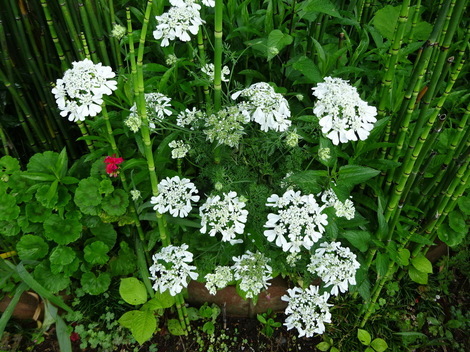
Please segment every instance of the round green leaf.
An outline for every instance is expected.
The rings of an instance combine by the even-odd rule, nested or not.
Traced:
[[[99,221],[99,222],[95,227],[91,227],[90,230],[95,237],[99,240],[106,244],[109,248],[113,248],[115,244],[117,236],[117,233],[114,228],[112,224]]]
[[[17,244],[16,247],[18,254],[21,260],[35,260],[43,258],[48,253],[49,249],[48,245],[41,237],[33,235],[23,235]]]
[[[45,261],[36,266],[34,272],[34,276],[37,281],[48,290],[52,293],[56,293],[67,288],[70,284],[70,277],[64,274],[55,274],[50,270],[49,263]]]
[[[72,219],[62,219],[58,214],[52,214],[44,223],[45,236],[59,244],[65,245],[75,241],[79,238],[81,233],[82,227],[79,221]]]
[[[92,295],[97,295],[105,292],[108,288],[110,284],[111,279],[109,273],[102,273],[96,276],[91,272],[87,272],[82,275],[81,280],[81,284],[84,291]]]
[[[167,323],[167,326],[170,333],[177,336],[184,335],[186,334],[186,332],[181,326],[180,322],[176,319],[169,319]]]
[[[54,174],[52,170],[55,170],[57,161],[59,157],[58,153],[50,151],[47,151],[43,153],[38,153],[32,156],[29,161],[27,165],[27,171],[35,173]]]
[[[26,214],[27,219],[31,222],[38,223],[42,223],[49,217],[51,213],[51,209],[48,209],[38,202],[34,201],[35,202],[29,202],[26,206],[25,208]]]
[[[100,185],[99,191],[104,194],[107,195],[111,194],[114,190],[114,187],[111,180],[109,179],[103,179],[105,180],[101,180]]]
[[[17,222],[11,221],[0,221],[0,233],[1,235],[10,237],[15,236],[20,232],[20,228]]]
[[[330,347],[330,344],[326,342],[322,342],[318,344],[317,343],[316,347],[318,350],[323,351],[328,351]]]
[[[417,256],[411,259],[411,264],[419,271],[425,273],[432,273],[432,263],[422,254],[418,254]]]
[[[463,232],[457,232],[452,229],[447,223],[444,223],[439,226],[438,231],[438,235],[439,239],[449,246],[452,247],[459,245],[463,240],[465,237],[467,233]]]
[[[428,274],[418,270],[415,267],[411,266],[410,265],[408,272],[410,277],[414,282],[425,285],[428,283]]]
[[[57,190],[58,184],[58,179],[51,184],[45,184],[40,186],[37,190],[36,194],[36,198],[41,204],[47,208],[54,208],[58,201],[58,194]]]
[[[106,254],[109,250],[109,247],[101,241],[96,241],[84,247],[84,259],[88,262],[93,265],[100,265],[105,264],[109,260],[109,256]]]
[[[121,297],[128,303],[133,305],[137,305],[144,304],[147,300],[147,294],[145,286],[141,281],[133,277],[121,279],[119,290]]]
[[[100,182],[97,178],[90,177],[80,181],[75,193],[74,200],[77,206],[86,214],[92,215],[96,215],[97,211],[96,207],[101,203]]]
[[[363,345],[369,346],[371,341],[371,336],[367,331],[362,329],[358,329],[357,334],[357,336],[360,341]]]
[[[381,352],[385,351],[388,347],[386,341],[380,338],[375,338],[371,343],[371,347],[377,352]]]
[[[4,174],[11,175],[13,172],[21,170],[20,169],[19,161],[15,158],[12,157],[8,155],[6,155],[1,158],[0,159],[0,175]]]
[[[102,207],[109,215],[116,216],[120,216],[124,214],[129,204],[129,200],[128,195],[124,190],[120,189],[116,189],[112,194],[108,195],[103,199],[102,203]]]
[[[0,191],[0,221],[3,220],[9,221],[14,220],[17,218],[20,212],[20,208],[17,206],[15,197],[9,194],[3,193],[2,195]]]
[[[68,247],[60,246],[58,246],[51,252],[50,259],[51,264],[64,266],[72,263],[76,256],[75,252],[72,248]]]

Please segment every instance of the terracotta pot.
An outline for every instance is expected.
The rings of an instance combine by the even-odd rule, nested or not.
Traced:
[[[44,317],[44,304],[36,293],[27,291],[22,294],[19,301],[14,310],[12,316],[14,318],[22,320],[30,320],[41,321]],[[2,314],[11,302],[11,298],[7,296],[0,300],[0,311]]]
[[[207,302],[216,304],[223,309],[225,309],[227,315],[238,317],[252,317],[257,314],[265,312],[270,308],[275,312],[283,312],[287,306],[287,302],[282,301],[281,297],[287,293],[288,284],[284,279],[278,277],[270,280],[271,284],[267,291],[262,292],[259,296],[257,304],[253,306],[250,299],[245,300],[237,294],[235,286],[229,286],[217,292],[216,295],[211,295],[203,283],[195,281],[191,281],[188,286],[188,302],[194,305],[201,305]]]

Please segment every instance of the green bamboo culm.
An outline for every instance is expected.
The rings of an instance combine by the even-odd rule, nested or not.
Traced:
[[[200,63],[203,68],[206,64],[206,56],[203,37],[202,28],[200,28],[197,35],[197,41]],[[204,84],[203,88],[204,96],[205,97],[206,109],[207,114],[210,114],[212,110],[212,102],[209,90],[209,86]]]
[[[69,37],[71,41],[72,47],[74,51],[74,56],[81,60],[85,59],[82,43],[79,32],[76,28],[72,15],[69,8],[68,4],[69,3],[65,0],[59,2],[59,4]]]
[[[221,107],[222,87],[221,83],[222,71],[222,57],[223,45],[222,41],[223,33],[223,6],[224,8],[223,0],[215,0],[215,14],[214,37],[214,111],[217,112],[219,111]]]
[[[104,40],[104,35],[101,22],[101,19],[97,18],[99,1],[94,8],[92,0],[85,0],[85,6],[87,17],[91,23],[92,30],[95,34],[96,41],[98,42],[98,45],[100,57],[100,62],[107,66],[111,66],[105,41]]]
[[[49,30],[51,38],[53,42],[59,59],[61,64],[62,71],[66,71],[69,67],[69,63],[65,55],[61,44],[57,34],[53,20],[48,7],[47,0],[41,0],[41,3],[46,20]]]
[[[95,43],[87,12],[82,0],[78,2],[78,6],[80,15],[83,25],[84,34],[86,39],[86,42],[89,48],[89,54],[85,53],[85,57],[91,56],[91,60],[95,63],[100,62],[100,61],[97,55]],[[82,42],[83,44],[83,39]]]

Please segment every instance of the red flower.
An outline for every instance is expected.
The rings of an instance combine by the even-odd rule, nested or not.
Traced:
[[[116,177],[118,176],[120,167],[119,166],[124,160],[123,158],[117,157],[116,158],[116,154],[111,155],[113,156],[108,156],[104,159],[104,163],[106,163],[106,171],[108,175],[112,177]]]
[[[73,342],[80,340],[80,335],[78,333],[74,332],[72,332],[70,336],[70,340]]]

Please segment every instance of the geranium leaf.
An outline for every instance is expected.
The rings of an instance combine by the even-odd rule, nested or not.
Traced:
[[[70,277],[64,274],[54,274],[51,270],[49,266],[49,261],[44,261],[35,267],[34,272],[34,276],[37,281],[48,290],[52,293],[56,293],[67,288],[70,284]]]
[[[62,219],[58,214],[51,214],[44,223],[45,236],[59,244],[65,245],[75,241],[80,237],[82,226],[78,220],[72,219]]]
[[[101,241],[96,241],[84,247],[84,259],[88,262],[93,265],[100,265],[104,264],[108,261],[109,257],[106,253],[109,251],[109,247]]]
[[[109,273],[102,273],[96,276],[91,272],[87,272],[82,275],[80,282],[84,291],[92,295],[98,295],[105,292],[108,288],[110,284],[111,280]]]
[[[116,216],[120,216],[124,214],[129,204],[129,199],[128,195],[124,190],[120,189],[116,189],[112,194],[108,195],[103,199],[102,203],[102,207],[109,215]]]
[[[17,252],[21,260],[35,260],[43,258],[48,253],[49,249],[48,245],[40,236],[32,235],[23,235],[20,239],[16,245]]]

